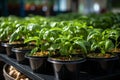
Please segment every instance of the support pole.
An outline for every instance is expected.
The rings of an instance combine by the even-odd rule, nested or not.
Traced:
[[[24,0],[20,0],[20,16],[23,17],[25,16],[25,11],[24,4]]]

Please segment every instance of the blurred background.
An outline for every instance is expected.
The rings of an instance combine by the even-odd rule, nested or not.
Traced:
[[[104,13],[109,11],[116,12],[114,13],[119,12],[120,12],[120,0],[0,0],[0,16],[7,16],[12,15],[21,16],[23,17],[28,15],[31,14],[46,16],[53,16],[57,15],[61,13],[68,13],[72,12],[84,14],[97,13]]]

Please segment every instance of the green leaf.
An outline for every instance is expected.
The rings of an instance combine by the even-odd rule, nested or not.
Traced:
[[[106,40],[105,43],[105,50],[107,51],[111,50],[114,46],[113,42],[110,40]]]
[[[55,28],[51,28],[50,31],[54,31],[54,30],[58,31],[62,31],[62,29],[57,27],[53,27]]]
[[[89,33],[89,34],[87,38],[87,41],[89,41],[93,39],[98,39],[96,38],[100,35],[98,34],[100,33],[93,32]]]
[[[16,40],[19,34],[16,32],[14,32],[10,37],[9,42],[14,42],[12,41]]]
[[[34,37],[30,37],[26,39],[25,39],[24,43],[27,43],[33,41],[38,41],[39,39],[39,37],[35,36]]]
[[[59,49],[59,44],[52,44],[49,49],[50,50],[55,51],[53,50]]]
[[[87,51],[86,47],[84,43],[85,42],[80,40],[80,41],[75,40],[74,43],[80,46],[81,49],[86,53],[87,53]]]
[[[54,27],[58,24],[55,22],[54,22],[50,23],[51,28],[52,27]]]
[[[94,42],[93,42],[90,47],[91,51],[95,51],[96,48],[98,48],[98,44],[97,44]]]
[[[98,42],[98,46],[101,48],[103,48],[105,44],[105,41],[100,40],[102,41]]]
[[[40,48],[36,47],[33,49],[32,50],[30,54],[31,55],[38,51],[38,49]]]

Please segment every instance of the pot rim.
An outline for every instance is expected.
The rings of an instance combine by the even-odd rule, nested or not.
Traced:
[[[48,61],[55,64],[76,64],[81,63],[86,61],[86,58],[82,58],[82,56],[80,59],[74,60],[70,60],[66,61],[62,60],[57,60],[54,58],[50,57],[49,56]]]
[[[26,53],[25,56],[25,58],[32,59],[39,59],[43,58],[44,59],[48,58],[48,56],[29,56],[29,53]]]
[[[26,45],[24,43],[16,44],[11,44],[4,42],[3,43],[2,41],[1,46],[7,47],[11,47],[21,45],[19,46]]]
[[[8,44],[4,42],[2,42],[1,45],[5,47],[11,47],[12,45],[13,44]]]
[[[19,50],[16,48],[12,48],[12,51],[16,53],[25,53],[31,51],[30,49],[25,49],[27,50],[23,49],[25,50]]]
[[[96,61],[105,61],[118,60],[119,59],[118,55],[113,56],[115,57],[105,58],[97,58],[87,57],[87,60]]]

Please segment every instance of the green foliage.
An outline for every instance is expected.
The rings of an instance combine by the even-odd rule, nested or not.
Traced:
[[[97,14],[94,14],[83,16],[81,14],[69,13],[71,14],[61,15],[63,14],[56,16],[47,18],[39,16],[32,15],[26,16],[28,17],[21,18],[13,16],[5,17],[0,17],[0,40],[9,40],[9,42],[12,42],[19,39],[23,39],[25,43],[29,43],[34,42],[36,46],[32,51],[32,53],[37,51],[39,50],[44,51],[48,50],[50,51],[54,51],[58,50],[61,55],[65,55],[68,56],[72,54],[76,53],[76,50],[79,50],[86,55],[89,51],[95,51],[98,47],[101,51],[101,53],[104,53],[114,47],[116,48],[120,45],[120,41],[118,40],[120,37],[120,15],[118,14],[109,13],[96,15]]]
[[[91,44],[90,49],[91,51],[95,51],[98,47],[103,55],[104,54],[113,48],[114,46],[113,42],[109,39],[110,37],[110,35],[106,35],[106,31],[108,30],[103,31],[105,30],[98,29],[94,29],[96,30],[91,31],[88,36],[87,39],[87,41]]]
[[[106,36],[115,41],[114,44],[114,48],[117,49],[120,44],[120,41],[118,40],[120,36],[120,28],[115,28],[117,29],[107,29],[105,30]]]

